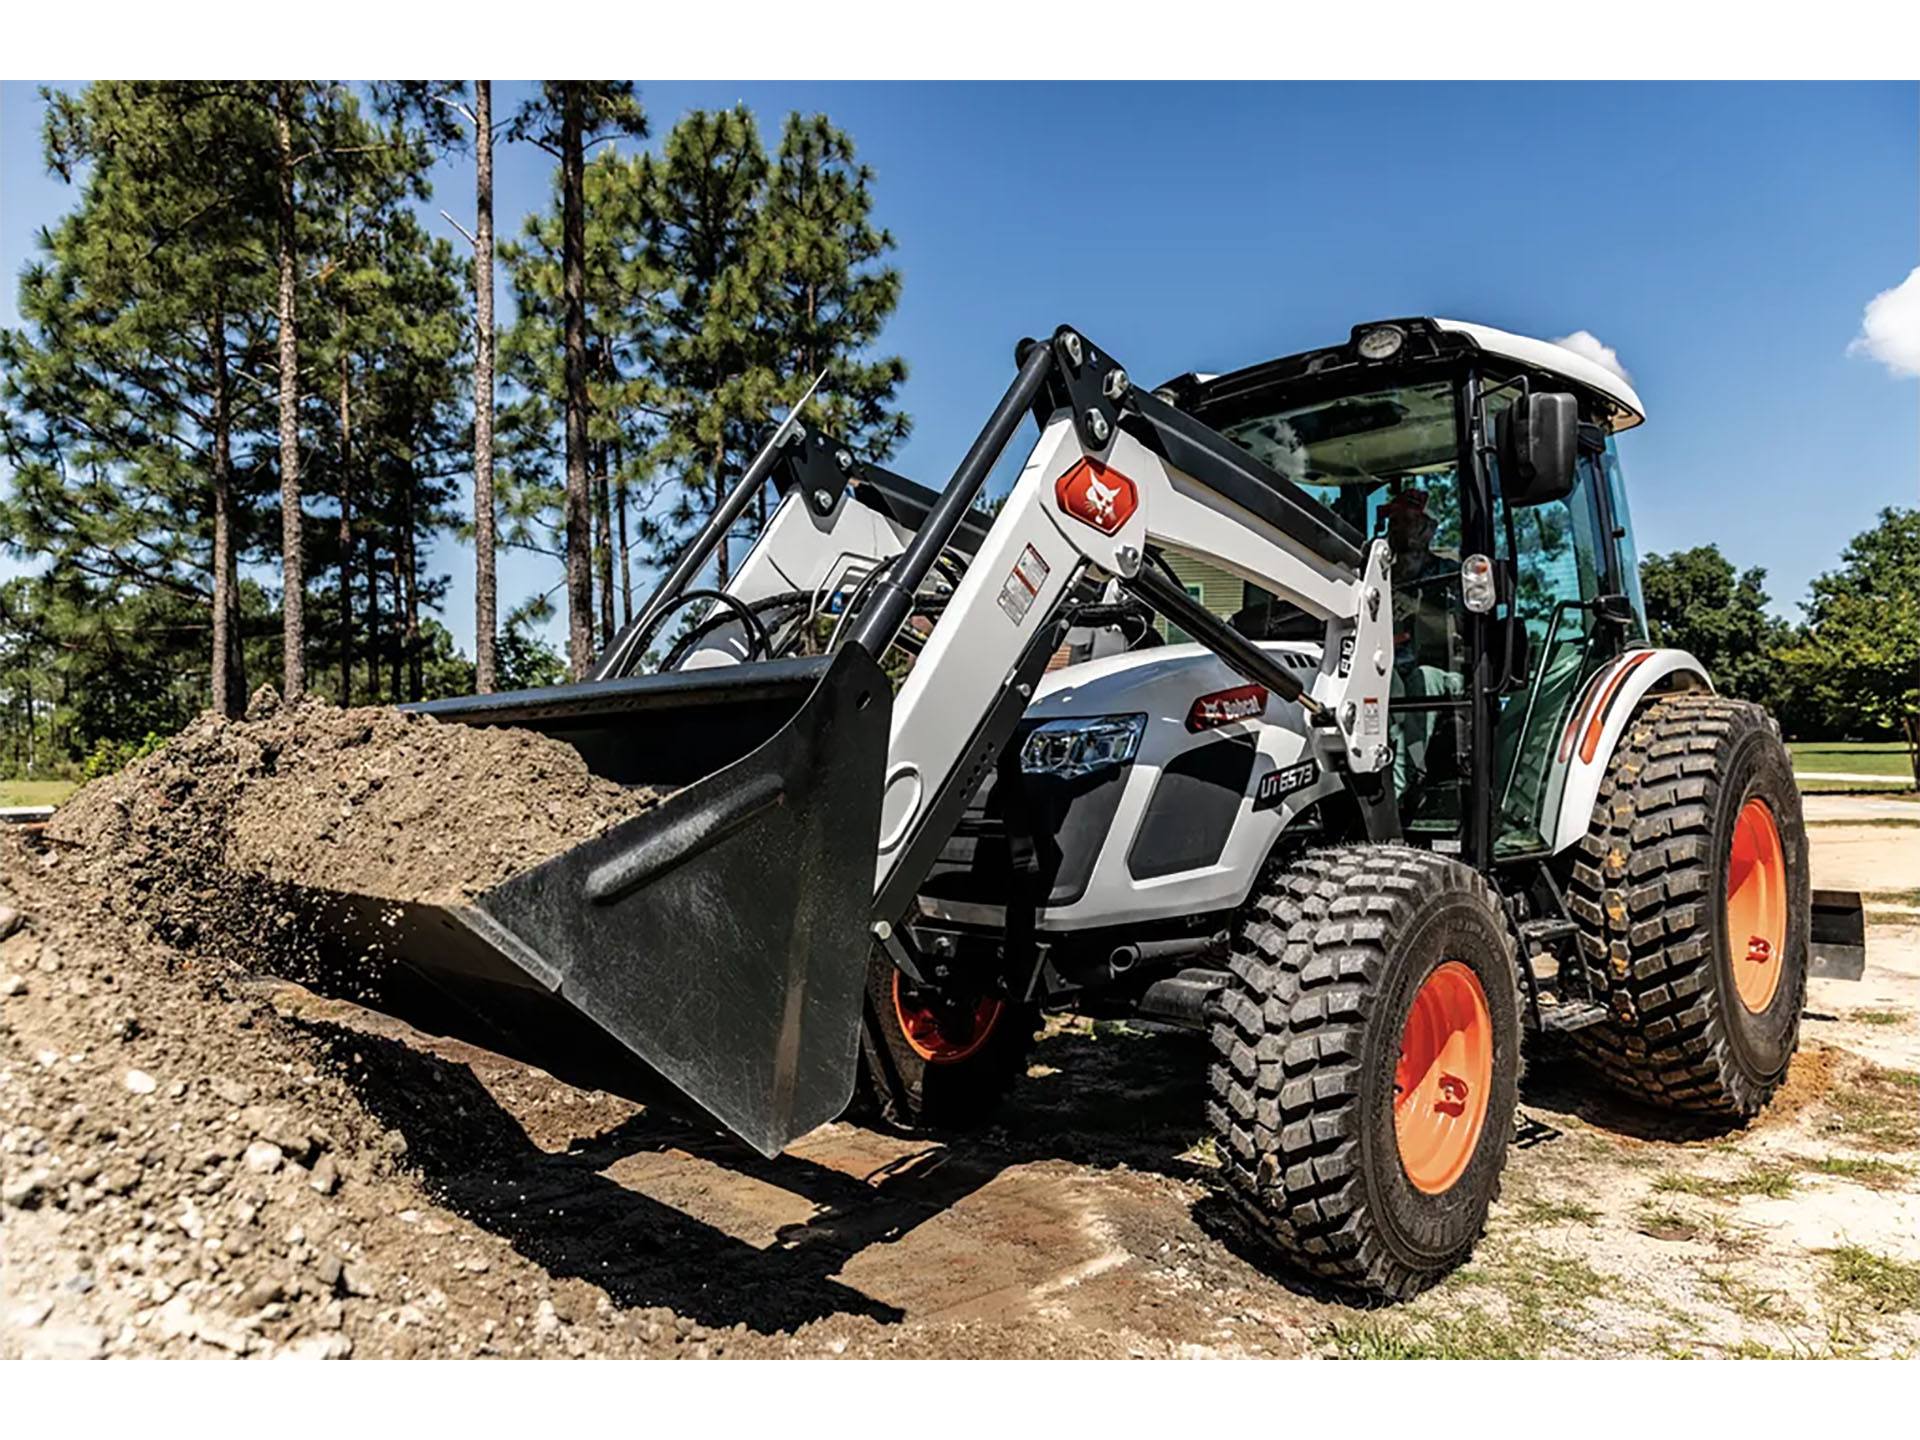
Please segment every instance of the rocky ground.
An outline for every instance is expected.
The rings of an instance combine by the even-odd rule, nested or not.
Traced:
[[[1001,1124],[983,1135],[940,1144],[835,1123],[770,1162],[635,1106],[282,983],[254,980],[190,945],[157,937],[63,845],[0,843],[0,1356],[1648,1355],[1900,1355],[1920,1342],[1920,825],[1854,813],[1839,799],[1810,805],[1817,882],[1873,893],[1868,981],[1812,983],[1803,1049],[1785,1092],[1760,1122],[1742,1131],[1690,1127],[1609,1099],[1551,1051],[1533,1057],[1505,1193],[1472,1266],[1409,1306],[1363,1311],[1274,1275],[1241,1242],[1219,1200],[1199,1114],[1204,1054],[1194,1039],[1070,1021],[1052,1025]]]

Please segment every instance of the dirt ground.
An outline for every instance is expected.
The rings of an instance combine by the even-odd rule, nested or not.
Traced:
[[[1823,796],[1809,803],[1816,883],[1872,892],[1866,982],[1813,981],[1800,1057],[1774,1107],[1748,1130],[1690,1126],[1609,1098],[1548,1048],[1532,1054],[1504,1195],[1471,1266],[1409,1305],[1362,1310],[1267,1271],[1239,1239],[1218,1196],[1202,1123],[1203,1045],[1192,1037],[1073,1022],[1051,1025],[999,1126],[944,1144],[830,1124],[772,1162],[617,1100],[283,984],[242,981],[85,904],[63,866],[11,841],[0,852],[1,902],[28,917],[0,949],[0,1355],[1186,1356],[1895,1355],[1920,1347],[1920,823],[1890,823],[1866,802]]]

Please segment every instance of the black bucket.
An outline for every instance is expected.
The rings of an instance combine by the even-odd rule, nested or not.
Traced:
[[[864,650],[849,645],[830,658],[767,662],[438,702],[410,707],[444,721],[529,728],[571,744],[596,773],[623,784],[680,787],[656,807],[460,905],[412,904],[335,892],[306,895],[325,943],[316,987],[374,1006],[431,1033],[453,1036],[534,1064],[565,1080],[709,1118],[767,1156],[846,1109],[854,1084],[892,693],[885,677]]]

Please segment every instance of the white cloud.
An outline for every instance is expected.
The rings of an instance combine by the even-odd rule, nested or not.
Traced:
[[[1603,343],[1589,331],[1582,329],[1556,339],[1554,343],[1596,363],[1628,383],[1632,383],[1631,375],[1620,361],[1614,348]]]
[[[1865,354],[1887,366],[1895,375],[1920,376],[1920,266],[1916,266],[1902,283],[1873,297],[1864,308],[1861,334],[1849,345],[1848,354]]]

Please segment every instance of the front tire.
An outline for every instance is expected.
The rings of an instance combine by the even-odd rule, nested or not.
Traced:
[[[1782,1084],[1798,1042],[1808,966],[1810,902],[1807,838],[1790,757],[1762,707],[1716,696],[1688,694],[1658,701],[1633,717],[1612,758],[1572,872],[1568,901],[1589,967],[1606,975],[1610,1019],[1575,1034],[1578,1050],[1612,1085],[1636,1099],[1668,1109],[1750,1119]]]
[[[1266,883],[1250,904],[1235,934],[1220,1015],[1213,1024],[1208,1112],[1229,1193],[1257,1236],[1288,1264],[1334,1284],[1378,1298],[1403,1299],[1439,1280],[1467,1258],[1481,1235],[1504,1168],[1517,1097],[1521,1041],[1511,931],[1485,879],[1457,861],[1406,846],[1369,846],[1312,854]]]
[[[885,958],[877,955],[870,963],[861,1039],[860,1078],[856,1101],[889,1128],[906,1131],[973,1128],[989,1118],[1025,1071],[1039,1022],[1038,1008],[985,992],[944,994],[915,987]]]

